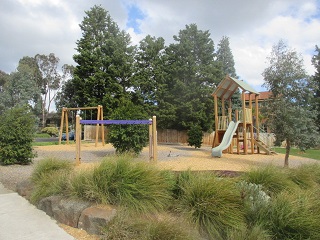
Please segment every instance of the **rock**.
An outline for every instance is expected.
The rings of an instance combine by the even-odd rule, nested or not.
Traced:
[[[30,200],[30,197],[33,189],[33,185],[31,181],[30,180],[27,180],[17,183],[16,188],[17,193],[21,196],[27,199],[28,200]]]
[[[79,219],[78,226],[78,228],[82,229],[86,231],[90,234],[94,234],[99,235],[101,234],[101,227],[103,227],[107,225],[116,215],[116,209],[109,205],[104,205],[102,206],[93,206],[84,210],[81,215]]]
[[[53,196],[42,199],[39,203],[38,208],[44,211],[50,216],[52,217],[59,222],[75,228],[77,228],[78,224],[79,218],[83,210],[91,206],[92,205],[90,202],[86,202],[81,200],[70,199],[66,199],[62,197],[58,196]]]

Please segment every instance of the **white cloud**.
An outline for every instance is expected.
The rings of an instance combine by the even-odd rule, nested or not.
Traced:
[[[320,45],[320,4],[318,0],[271,0],[267,1],[237,0],[164,0],[160,1],[138,0],[123,0],[119,1],[105,0],[80,1],[76,0],[2,0],[0,12],[0,27],[1,31],[0,46],[0,69],[8,72],[13,71],[19,60],[24,56],[33,56],[38,53],[45,54],[52,52],[58,56],[62,63],[73,63],[72,57],[75,52],[76,42],[81,36],[79,25],[85,15],[84,11],[88,11],[94,4],[100,5],[106,9],[119,27],[130,33],[133,43],[136,44],[147,35],[162,37],[166,40],[166,44],[173,42],[173,35],[177,35],[187,24],[196,23],[201,30],[209,30],[216,46],[223,36],[228,36],[235,60],[237,74],[243,79],[258,89],[263,82],[261,74],[266,66],[266,57],[270,54],[272,45],[276,44],[280,39],[284,39],[290,47],[301,53],[304,59],[306,68],[309,73],[313,74],[314,70],[311,64],[311,58],[314,53],[315,45]],[[143,12],[145,19],[139,20],[141,33],[137,34],[131,29],[125,29],[128,18],[127,7],[132,3]]]

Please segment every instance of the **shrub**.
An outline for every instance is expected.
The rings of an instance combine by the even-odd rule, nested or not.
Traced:
[[[224,179],[219,179],[208,174],[197,174],[187,181],[187,184],[181,186],[182,193],[177,202],[178,202],[177,210],[184,213],[199,229],[203,233],[213,239],[226,239],[228,229],[236,229],[241,228],[245,224],[243,211],[241,209],[241,202],[239,193],[232,182]]]
[[[71,172],[71,171],[73,167],[72,163],[69,162],[65,160],[61,160],[54,158],[46,158],[39,162],[38,162],[33,171],[31,177],[32,182],[36,184],[42,177],[52,172],[60,170],[65,170],[69,172]]]
[[[319,199],[311,193],[306,191],[299,191],[290,193],[284,191],[277,195],[270,205],[269,209],[266,211],[265,216],[261,223],[272,235],[274,239],[320,239],[320,232],[319,228],[320,224],[319,207]]]
[[[275,166],[269,165],[270,166],[256,168],[247,172],[243,175],[243,178],[246,182],[261,185],[264,191],[266,191],[269,195],[278,193],[284,190],[293,186],[293,184],[288,177],[288,176],[284,170],[280,168]]]
[[[36,118],[27,107],[23,108],[13,108],[4,112],[0,117],[0,164],[6,165],[15,164],[29,164],[35,156],[35,154],[32,147],[33,137],[36,130],[35,128]]]
[[[192,125],[188,131],[187,133],[188,135],[188,145],[193,146],[196,148],[200,148],[202,144],[202,142],[203,134],[201,126],[197,125]]]
[[[167,179],[167,175],[147,164],[142,162],[130,162],[131,158],[126,155],[122,155],[114,159],[110,158],[105,160],[97,167],[93,171],[92,180],[90,190],[91,191],[86,194],[96,201],[103,203],[108,203],[117,205],[121,205],[139,212],[148,212],[162,209],[167,205],[171,198],[171,181]]]
[[[55,127],[46,127],[41,130],[42,133],[46,133],[50,135],[51,136],[58,136],[59,134],[59,130]]]
[[[48,158],[41,161],[36,165],[34,170],[31,176],[31,180],[34,184],[34,189],[31,195],[31,202],[35,203],[45,197],[58,194],[67,194],[70,175],[72,168],[72,164],[69,162],[60,160],[53,158]]]
[[[125,214],[122,212],[115,217],[103,230],[104,239],[112,240],[116,240],[120,239],[125,240],[188,240],[194,240],[201,239],[198,232],[186,222],[181,219],[174,217],[165,215],[161,215],[160,217],[149,216],[143,215],[139,216],[130,214]]]
[[[270,234],[262,227],[258,225],[254,225],[253,227],[248,227],[250,228],[245,227],[242,229],[238,230],[234,230],[234,229],[228,232],[228,236],[227,239],[234,240],[272,240],[272,238]]]
[[[116,149],[117,153],[121,153],[132,152],[138,155],[142,151],[143,147],[147,146],[148,140],[148,125],[110,125],[108,136],[109,141],[113,146]],[[130,102],[122,106],[115,110],[111,117],[112,119],[123,120],[144,120],[148,119],[142,108]]]

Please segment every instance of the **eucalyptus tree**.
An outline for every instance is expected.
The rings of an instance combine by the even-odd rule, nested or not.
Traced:
[[[74,100],[77,106],[96,106],[100,104],[104,106],[106,116],[110,116],[113,110],[122,104],[121,103],[130,99],[130,90],[132,86],[131,80],[132,74],[133,51],[134,49],[130,44],[130,36],[125,32],[120,30],[117,24],[113,20],[107,11],[100,6],[94,6],[89,11],[85,11],[86,15],[80,25],[82,36],[77,42],[77,54],[73,55],[74,60],[77,64],[74,70],[74,77],[72,81],[74,96]]]
[[[167,72],[166,85],[168,92],[164,99],[164,108],[170,106],[170,114],[177,116],[167,125],[180,129],[190,129],[191,126],[198,125],[205,131],[209,130],[213,125],[212,109],[213,101],[211,94],[216,86],[223,76],[221,69],[215,59],[215,54],[214,43],[210,36],[209,31],[203,31],[198,29],[196,24],[186,25],[185,29],[179,31],[178,35],[173,37],[176,43],[170,44],[166,51],[167,58],[166,61],[166,70]],[[161,108],[164,112],[169,110]]]
[[[301,150],[305,150],[315,145],[318,139],[315,122],[316,112],[312,108],[312,104],[314,87],[310,77],[308,77],[304,68],[302,57],[296,51],[289,49],[283,41],[279,41],[272,49],[271,55],[268,59],[269,65],[262,74],[265,82],[264,86],[273,93],[266,107],[266,112],[267,124],[275,134],[277,145],[284,141],[286,144],[286,151],[284,165],[289,166],[289,156],[291,147],[294,145],[298,146]]]
[[[314,66],[316,71],[313,77],[313,79],[315,86],[315,92],[314,107],[317,111],[317,123],[319,133],[320,131],[320,50],[318,46],[317,47],[316,45],[315,50],[317,53],[313,56],[312,61],[313,66]]]

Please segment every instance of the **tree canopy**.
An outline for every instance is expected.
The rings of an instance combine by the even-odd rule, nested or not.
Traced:
[[[316,53],[313,57],[312,59],[312,63],[316,70],[314,75],[313,78],[314,83],[315,87],[315,93],[314,104],[313,105],[315,110],[317,110],[317,118],[316,123],[317,121],[318,130],[320,133],[320,50],[318,46],[316,46],[315,49]]]
[[[316,113],[312,108],[312,102],[314,89],[311,80],[307,75],[303,65],[303,61],[301,57],[296,51],[289,49],[283,41],[279,41],[279,43],[273,46],[271,54],[269,58],[269,66],[264,70],[263,75],[265,81],[264,86],[273,93],[268,103],[266,109],[266,115],[269,126],[276,136],[276,142],[279,143],[285,140],[286,144],[285,166],[288,166],[290,149],[293,145],[297,145],[300,149],[305,150],[315,145],[317,136],[315,121]]]

